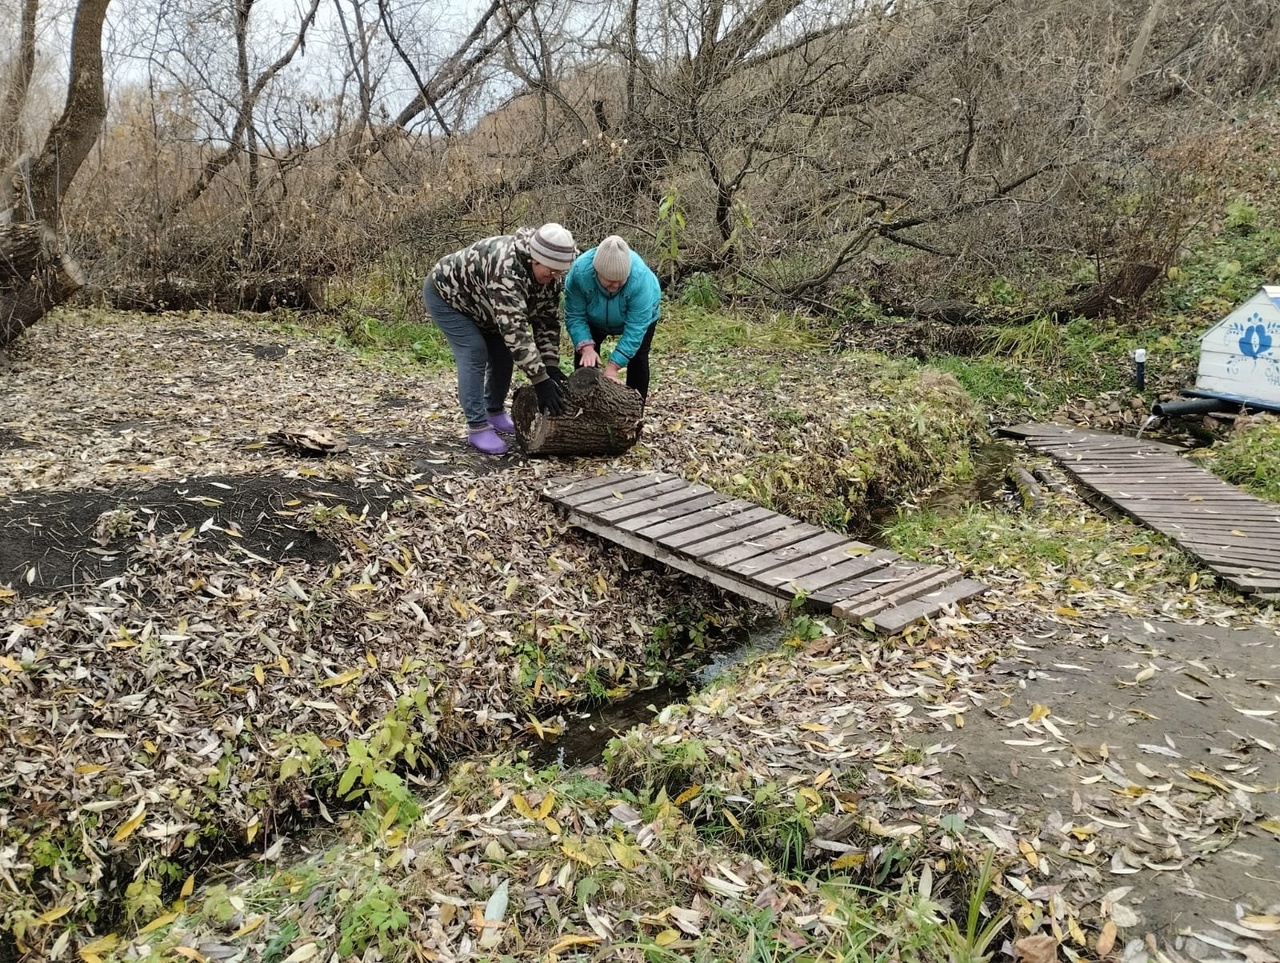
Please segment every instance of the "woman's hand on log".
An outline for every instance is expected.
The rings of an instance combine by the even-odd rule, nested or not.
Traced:
[[[587,344],[580,349],[579,356],[579,362],[582,367],[598,367],[600,359],[598,352],[593,344]]]
[[[611,360],[605,367],[604,375],[616,382],[621,383],[622,379],[621,374],[621,368]]]

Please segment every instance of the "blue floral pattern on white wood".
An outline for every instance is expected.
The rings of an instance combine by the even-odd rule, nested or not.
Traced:
[[[1280,385],[1280,354],[1276,352],[1277,342],[1280,338],[1280,321],[1264,321],[1261,315],[1255,312],[1243,321],[1232,322],[1227,327],[1228,334],[1235,337],[1239,353],[1228,358],[1225,363],[1226,370],[1233,376],[1240,374],[1247,367],[1255,370],[1261,367],[1261,375],[1271,384]]]

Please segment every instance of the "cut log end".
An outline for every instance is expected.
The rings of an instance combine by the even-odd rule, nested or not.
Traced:
[[[633,446],[641,436],[645,403],[638,392],[606,377],[599,368],[579,368],[566,381],[566,413],[556,417],[539,411],[535,390],[530,385],[516,391],[512,409],[518,443],[527,454],[540,457],[557,455],[594,456],[622,454]]]

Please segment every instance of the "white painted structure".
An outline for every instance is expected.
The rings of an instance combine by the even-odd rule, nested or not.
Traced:
[[[1250,299],[1230,313],[1202,337],[1196,389],[1183,392],[1188,395],[1221,399],[1267,410],[1280,411],[1280,286],[1265,286]]]

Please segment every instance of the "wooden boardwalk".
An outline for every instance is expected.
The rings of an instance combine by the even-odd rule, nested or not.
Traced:
[[[730,499],[706,487],[666,473],[625,473],[602,476],[552,479],[543,495],[566,511],[572,524],[737,594],[779,608],[804,592],[808,609],[861,623],[869,619],[877,631],[891,633],[985,591],[987,586],[949,568],[906,561],[898,555],[768,510],[743,499]]]
[[[1001,434],[1023,440],[1028,446],[1052,456],[1083,484],[1141,523],[1164,534],[1201,561],[1237,591],[1268,596],[1280,595],[1280,505],[1251,496],[1180,456],[1181,448],[1163,443],[1056,425],[1027,424],[999,430]]]

